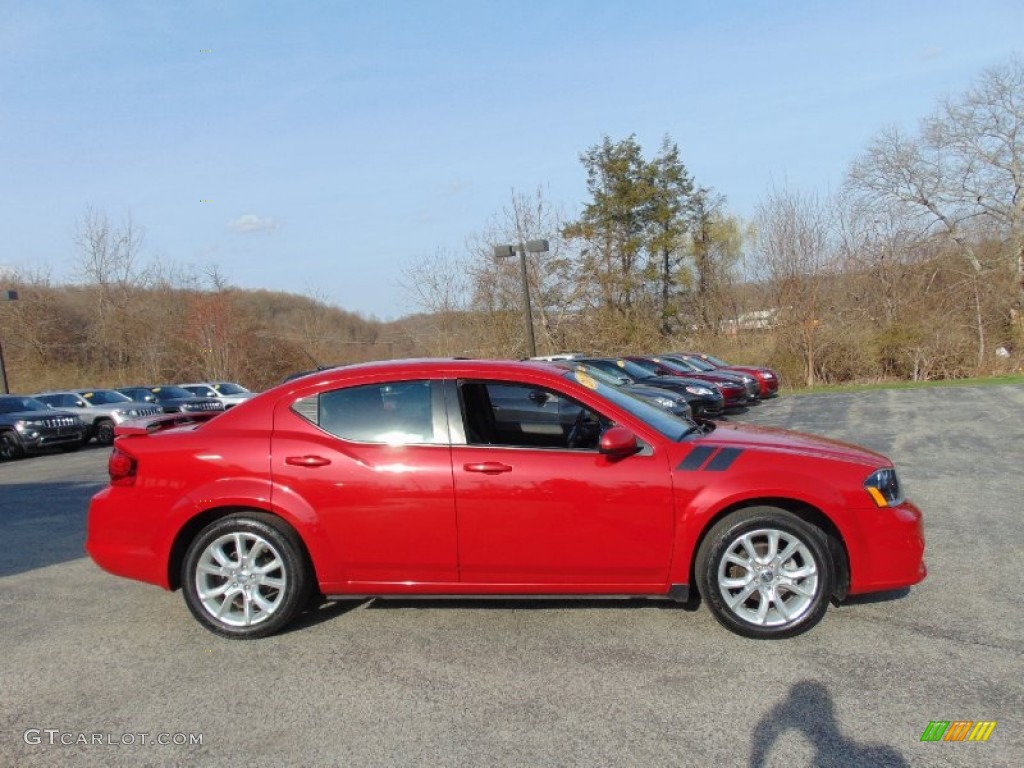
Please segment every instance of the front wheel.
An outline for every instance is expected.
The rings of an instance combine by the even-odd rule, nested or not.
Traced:
[[[255,511],[230,515],[215,521],[202,530],[189,546],[182,567],[181,580],[185,601],[195,618],[209,630],[226,637],[244,639],[264,637],[281,629],[305,606],[311,575],[296,534],[273,516]]]
[[[115,437],[114,429],[114,425],[112,421],[104,419],[96,423],[95,430],[95,436],[98,444],[104,446],[108,446],[112,445]]]
[[[696,576],[701,594],[717,620],[727,628],[743,636],[762,639],[775,639],[789,637],[805,632],[819,622],[827,609],[835,578],[834,567],[823,530],[785,510],[773,507],[753,507],[730,514],[717,523],[708,533],[700,547],[696,562]]]
[[[5,461],[18,459],[23,457],[25,453],[24,449],[17,434],[12,431],[5,431],[0,434],[0,461]]]

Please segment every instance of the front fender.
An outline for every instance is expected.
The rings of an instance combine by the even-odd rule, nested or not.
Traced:
[[[833,485],[823,483],[810,472],[797,470],[781,471],[766,468],[722,473],[720,477],[707,477],[718,473],[704,472],[696,473],[705,484],[694,484],[692,476],[677,483],[677,514],[676,537],[672,562],[671,583],[689,584],[691,569],[696,550],[705,532],[725,510],[785,499],[816,508],[831,520],[841,532],[845,529],[844,511],[847,505],[843,496]]]

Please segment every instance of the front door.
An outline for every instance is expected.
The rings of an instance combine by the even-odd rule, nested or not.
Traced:
[[[460,578],[466,584],[507,585],[509,593],[536,590],[568,593],[603,588],[608,592],[648,592],[667,585],[673,527],[672,485],[667,458],[650,447],[636,455],[615,461],[597,452],[598,432],[610,422],[602,415],[555,390],[506,382],[465,380],[448,391],[451,419],[462,417],[466,444],[454,444],[452,456],[458,519]]]

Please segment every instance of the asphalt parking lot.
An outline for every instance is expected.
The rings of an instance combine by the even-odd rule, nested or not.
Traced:
[[[72,455],[48,455],[0,465],[0,693],[0,766],[82,765],[591,766],[1024,766],[1024,569],[1020,568],[1024,525],[1024,386],[1002,386],[783,397],[763,404],[733,420],[794,428],[859,443],[886,453],[897,462],[905,488],[926,515],[928,579],[904,595],[831,607],[822,624],[803,636],[769,643],[743,639],[718,626],[707,611],[647,601],[526,602],[379,602],[325,607],[282,635],[251,643],[217,639],[193,621],[179,595],[104,574],[83,555],[82,546],[87,499],[105,483],[106,450],[93,447]],[[988,742],[920,742],[925,727],[934,721],[997,721]]]

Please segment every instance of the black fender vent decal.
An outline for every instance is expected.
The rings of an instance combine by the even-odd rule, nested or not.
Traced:
[[[677,467],[677,471],[695,471],[699,470],[720,472],[728,469],[743,451],[738,448],[718,448],[710,446],[699,446],[690,452]]]

